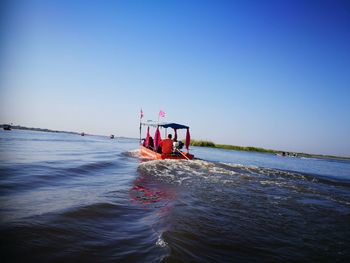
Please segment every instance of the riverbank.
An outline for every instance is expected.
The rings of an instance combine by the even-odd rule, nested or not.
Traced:
[[[63,133],[74,134],[80,134],[76,132],[66,131],[53,130],[41,128],[27,127],[19,125],[15,125],[1,124],[0,127],[2,129],[7,126],[8,127],[9,127],[11,131],[11,129],[26,130],[36,131],[43,132]]]
[[[329,155],[314,154],[298,152],[285,151],[279,150],[260,148],[259,147],[245,146],[228,145],[224,144],[215,144],[214,142],[202,140],[191,140],[190,145],[194,146],[203,147],[207,147],[224,149],[242,151],[258,152],[265,153],[275,154],[288,157],[297,157],[318,158],[336,159],[341,160],[350,160],[350,157],[337,156]]]

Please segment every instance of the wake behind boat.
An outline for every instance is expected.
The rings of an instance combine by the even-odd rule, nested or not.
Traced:
[[[141,156],[157,160],[168,159],[183,159],[192,160],[195,156],[189,153],[190,135],[189,128],[188,126],[176,123],[157,122],[151,121],[145,122],[140,122],[140,152]],[[177,138],[178,136],[177,131],[182,129],[186,129],[186,134],[185,145],[187,152],[180,151],[184,145],[182,141],[178,141]],[[146,137],[141,144],[141,132],[142,126],[147,126],[147,130]],[[167,135],[167,129],[169,128],[173,129],[174,133],[174,139],[172,140],[171,134]],[[156,128],[155,132],[154,139],[150,136],[150,127]],[[164,128],[165,130],[165,138],[168,137],[168,139],[162,140],[160,130]],[[165,145],[171,143],[171,145]],[[171,148],[169,151],[169,147]]]

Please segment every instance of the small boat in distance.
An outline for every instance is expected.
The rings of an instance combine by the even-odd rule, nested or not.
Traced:
[[[110,135],[110,139],[114,139],[114,135],[112,135],[114,134]]]
[[[7,124],[4,124],[3,127],[4,130],[11,130],[11,125]]]
[[[171,159],[176,159],[180,160],[183,159],[192,160],[194,157],[194,155],[190,154],[189,151],[190,138],[189,127],[184,125],[175,123],[171,123],[147,121],[148,122],[140,122],[140,152],[141,156],[149,158],[156,160]],[[172,128],[174,132],[174,145],[172,153],[162,153],[160,148],[161,136],[159,128],[165,128],[165,132],[167,135],[167,128]],[[183,145],[182,141],[177,142],[177,131],[180,129],[186,129],[186,136],[185,145],[188,152],[182,152],[181,149]],[[146,137],[141,144],[141,126],[147,126],[147,132]],[[155,127],[156,129],[154,139],[150,136],[149,131],[150,127]]]
[[[81,136],[85,136],[85,133],[83,132],[82,131]]]

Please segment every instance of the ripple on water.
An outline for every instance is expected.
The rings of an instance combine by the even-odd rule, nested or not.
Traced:
[[[240,262],[267,261],[335,261],[348,262],[350,258],[349,250],[350,238],[350,186],[346,179],[348,164],[324,160],[284,159],[270,155],[196,148],[197,155],[209,159],[218,152],[222,162],[175,160],[153,161],[141,158],[138,150],[130,150],[138,147],[138,140],[126,139],[111,140],[102,137],[23,132],[17,135],[15,131],[1,135],[11,137],[11,141],[5,139],[0,142],[8,155],[0,166],[0,199],[1,205],[0,236],[1,250],[5,255],[5,261],[12,262],[36,261],[41,262],[217,262],[236,261]]]

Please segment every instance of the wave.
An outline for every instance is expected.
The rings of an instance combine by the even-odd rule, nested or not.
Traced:
[[[138,170],[141,174],[157,177],[174,184],[182,184],[187,181],[192,181],[200,178],[225,184],[236,183],[238,178],[242,180],[249,180],[259,182],[264,185],[273,184],[282,186],[291,185],[304,182],[315,183],[339,186],[350,187],[350,182],[348,181],[336,180],[323,176],[312,174],[269,168],[260,167],[249,165],[233,164],[229,163],[211,162],[203,160],[194,160],[190,161],[184,160],[154,160],[140,163]]]
[[[1,194],[26,190],[30,190],[35,188],[61,185],[63,181],[71,179],[99,174],[105,170],[120,168],[123,164],[123,162],[117,161],[102,161],[71,165],[67,166],[64,161],[59,161],[55,162],[41,162],[29,164],[18,164],[10,166],[0,167],[1,178],[0,179],[0,190]]]
[[[99,162],[94,162],[81,165],[76,167],[72,167],[64,169],[63,171],[76,173],[81,174],[83,174],[107,168],[111,167],[116,165],[117,164],[109,161],[101,161]]]
[[[63,217],[73,219],[85,219],[94,220],[100,218],[107,218],[105,217],[112,218],[123,213],[124,208],[119,205],[118,205],[111,203],[94,203],[96,204],[92,204],[80,207],[75,207],[68,211],[62,214]]]
[[[141,157],[140,154],[139,149],[134,149],[136,150],[125,151],[127,152],[122,152],[123,157],[124,156],[137,158]]]

